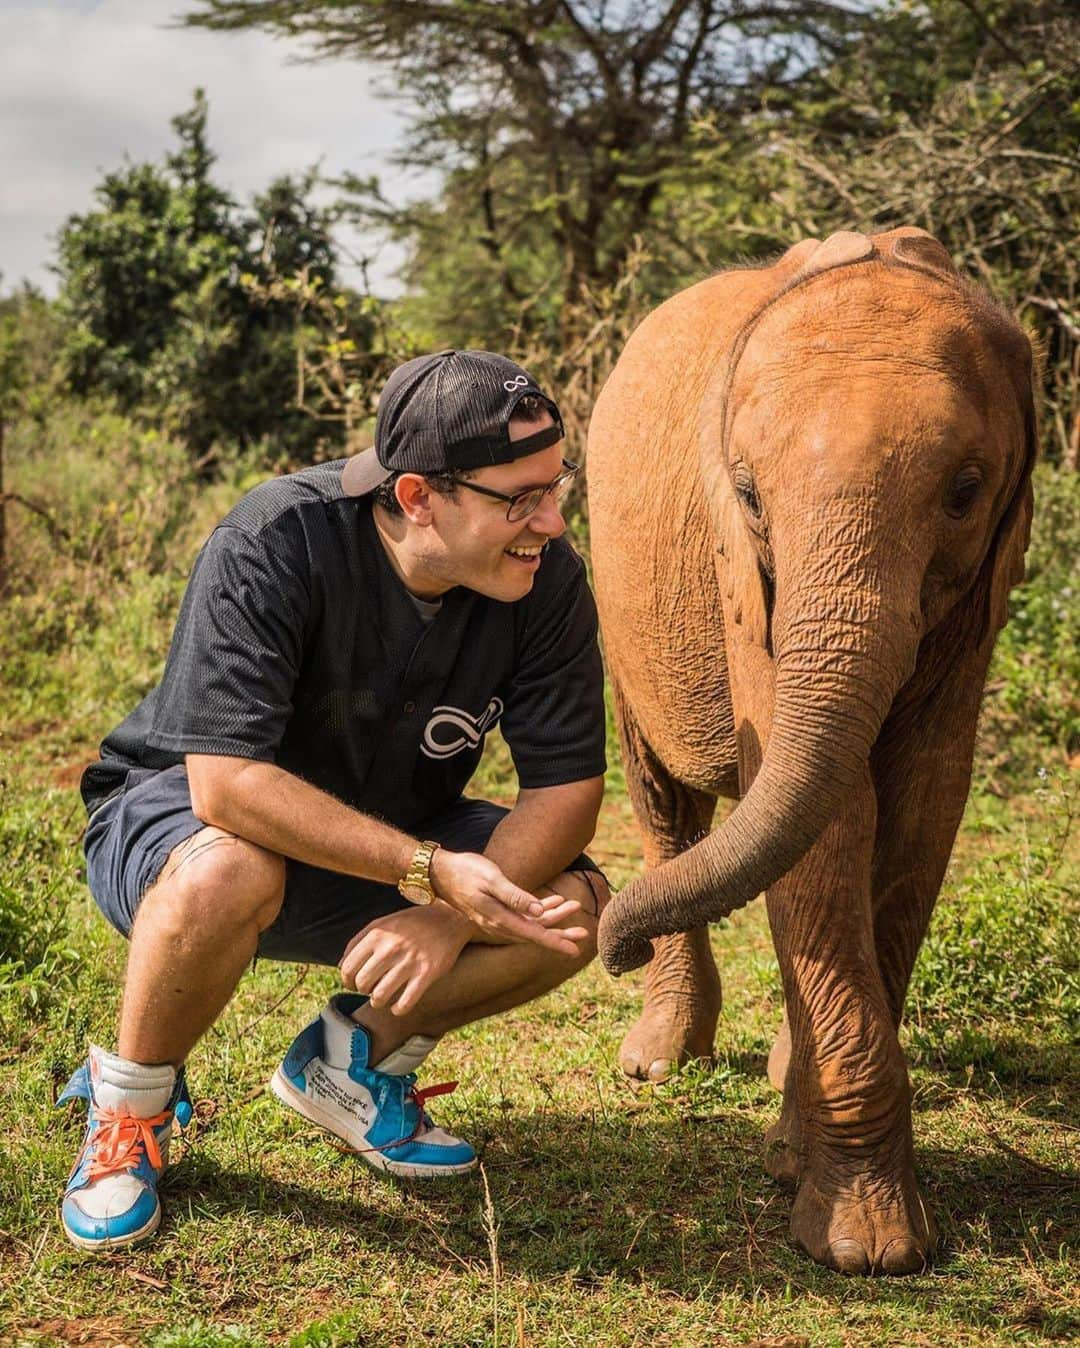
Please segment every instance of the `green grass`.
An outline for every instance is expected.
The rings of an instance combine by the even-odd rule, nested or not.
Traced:
[[[82,879],[76,771],[97,739],[156,677],[186,568],[201,533],[240,488],[239,475],[215,489],[174,488],[162,515],[169,547],[134,526],[115,565],[58,549],[29,515],[17,519],[18,562],[0,645],[7,672],[0,696],[0,1061],[0,1342],[206,1348],[245,1345],[719,1345],[800,1336],[812,1345],[1010,1345],[1074,1341],[1080,1330],[1077,1266],[1080,1073],[1077,1069],[1076,785],[1058,769],[1060,720],[1048,734],[1030,726],[1024,749],[1049,775],[1007,778],[1012,799],[975,795],[913,983],[905,1045],[913,1066],[917,1166],[945,1237],[933,1272],[909,1280],[847,1280],[811,1264],[787,1239],[790,1198],[764,1174],[762,1136],[779,1103],[764,1079],[764,1060],[780,1017],[779,979],[760,900],[713,932],[726,992],[714,1066],[694,1066],[663,1087],[634,1090],[617,1069],[618,1043],[639,1008],[641,974],[614,982],[595,966],[558,992],[513,1014],[470,1028],[439,1047],[429,1077],[462,1082],[436,1113],[479,1147],[483,1175],[443,1186],[383,1181],[274,1102],[262,1087],[286,1046],[335,986],[328,970],[259,963],[188,1067],[197,1109],[163,1187],[165,1224],[151,1245],[100,1260],[78,1254],[59,1231],[57,1201],[81,1135],[81,1116],[51,1103],[90,1039],[111,1044],[125,949],[95,911]],[[621,778],[615,770],[595,852],[618,885],[641,864]],[[131,451],[97,482],[101,502],[154,491],[154,457]],[[492,746],[481,787],[496,796],[511,791],[504,748]],[[16,490],[40,492],[45,469],[29,450],[16,463]],[[88,460],[74,455],[68,472],[85,482]],[[67,496],[57,504],[67,527],[78,515]],[[1012,770],[996,762],[994,787]]]

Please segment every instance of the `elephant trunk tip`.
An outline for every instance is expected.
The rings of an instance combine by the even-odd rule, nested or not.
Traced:
[[[654,954],[653,945],[647,937],[624,930],[615,930],[612,923],[606,923],[602,917],[598,937],[599,956],[604,969],[613,977],[618,977],[650,962]]]

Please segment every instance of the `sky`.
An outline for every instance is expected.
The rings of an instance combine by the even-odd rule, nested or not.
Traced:
[[[48,270],[57,230],[68,216],[93,207],[92,189],[104,173],[130,161],[160,160],[176,142],[169,120],[190,106],[194,87],[204,87],[209,101],[208,140],[217,157],[214,179],[242,201],[284,172],[298,173],[319,162],[324,173],[379,174],[392,201],[430,192],[433,184],[388,163],[405,129],[405,109],[384,92],[393,76],[357,62],[296,63],[303,48],[255,33],[227,34],[169,30],[170,19],[185,10],[184,0],[0,0],[0,289],[6,292],[26,278],[52,295],[57,281]],[[349,251],[368,254],[373,288],[384,295],[395,292],[393,273],[401,255],[352,233],[340,239]]]

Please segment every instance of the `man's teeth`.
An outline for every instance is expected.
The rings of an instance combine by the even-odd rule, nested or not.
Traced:
[[[543,551],[543,545],[531,547],[515,547],[507,548],[506,551],[512,555],[527,558],[537,556]]]

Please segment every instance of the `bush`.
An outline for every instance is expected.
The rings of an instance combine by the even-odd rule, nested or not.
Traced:
[[[76,404],[58,406],[43,427],[23,418],[7,436],[7,480],[17,499],[7,503],[7,591],[0,609],[0,724],[17,732],[24,746],[33,735],[35,754],[84,753],[153,686],[162,665],[186,576],[200,543],[249,482],[247,459],[224,459],[222,480],[199,488],[184,445],[106,409]]]
[[[276,179],[243,210],[211,179],[214,156],[206,142],[207,102],[199,90],[191,109],[173,120],[179,143],[163,164],[129,164],[106,175],[95,189],[95,207],[66,221],[58,237],[60,362],[71,393],[111,397],[126,412],[138,411],[185,441],[204,468],[217,461],[215,447],[222,442],[248,445],[272,435],[276,449],[300,458],[343,441],[341,419],[303,395],[299,371],[329,336],[311,295],[335,297],[333,335],[367,351],[375,331],[372,317],[356,297],[338,292],[335,280],[336,257],[329,212],[311,203],[315,176]]]
[[[79,956],[68,943],[68,907],[78,872],[77,844],[82,821],[74,819],[69,800],[58,792],[31,792],[5,781],[0,782],[0,851],[5,861],[0,876],[0,1034],[5,1042],[17,1042],[28,1018],[37,1019],[52,1001],[73,992]]]
[[[1060,774],[1037,794],[1040,815],[1030,837],[1019,835],[1013,821],[1013,842],[976,863],[958,884],[946,886],[916,964],[908,996],[906,1015],[917,1055],[941,1058],[956,1068],[976,1064],[1009,1070],[1020,1066],[1029,1076],[1055,1047],[1065,1049],[1080,1038],[1080,958],[1075,943],[1077,870],[1069,859],[1069,843],[1080,813],[1080,788],[1070,776]],[[1007,1049],[1022,1023],[1040,1029],[1039,1056],[1033,1061],[1025,1044],[1018,1063]],[[948,1037],[941,1035],[943,1026],[951,1027]]]
[[[1024,583],[1012,593],[1009,621],[999,638],[991,668],[980,731],[978,771],[986,787],[1002,795],[1031,785],[1040,767],[1053,769],[1069,762],[1080,752],[1080,575],[1076,569],[1080,548],[1080,474],[1042,464],[1035,475],[1035,512]]]

